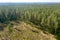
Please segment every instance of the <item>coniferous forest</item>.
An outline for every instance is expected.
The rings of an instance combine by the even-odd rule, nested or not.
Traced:
[[[10,35],[10,33],[12,33],[13,29],[11,28],[12,26],[11,25],[14,25],[14,23],[11,23],[11,22],[17,22],[18,24],[21,23],[22,21],[26,22],[28,24],[36,25],[37,27],[34,27],[40,30],[43,30],[44,32],[47,32],[55,36],[55,37],[57,40],[60,40],[60,4],[59,3],[41,4],[40,3],[15,3],[15,4],[11,3],[11,4],[4,4],[4,5],[2,4],[2,5],[0,5],[0,26],[1,27],[0,30],[5,29],[6,28],[6,26],[9,27],[8,29],[10,30],[8,35]],[[33,40],[33,39],[26,39],[26,40]],[[11,38],[11,40],[15,40],[15,39]],[[16,40],[19,40],[19,39],[16,39]],[[0,36],[1,37],[2,34]],[[22,40],[21,38],[20,40]],[[2,25],[4,25],[2,26]],[[34,31],[34,32],[36,32]],[[10,27],[9,26],[10,26]],[[19,30],[18,30],[19,31]],[[28,30],[27,31],[28,31]],[[38,40],[38,39],[37,39]],[[43,39],[42,40],[43,40]],[[53,40],[53,39],[52,40]]]

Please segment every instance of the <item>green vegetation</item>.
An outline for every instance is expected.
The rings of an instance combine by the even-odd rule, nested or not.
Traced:
[[[56,5],[58,4],[48,4],[50,5],[46,4],[45,5],[43,4],[39,5],[41,4],[27,4],[25,5],[19,5],[15,6],[17,5],[11,6],[0,6],[0,23],[8,24],[12,21],[18,22],[19,21],[23,21],[28,22],[26,21],[33,23],[33,24],[39,26],[37,28],[42,30],[45,31],[46,31],[56,36],[57,36],[58,40],[60,40],[59,38],[60,36],[59,37],[60,33],[59,35],[60,31],[60,4]],[[12,28],[10,26],[9,30],[10,28],[10,32],[12,32]]]

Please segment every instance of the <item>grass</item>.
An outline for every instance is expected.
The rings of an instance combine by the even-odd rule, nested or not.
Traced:
[[[3,30],[1,35],[3,36],[0,38],[4,37],[4,39],[5,40],[5,39],[10,40],[8,39],[13,40],[53,40],[51,39],[55,40],[57,39],[53,36],[55,35],[49,34],[51,33],[46,34],[41,30],[37,28],[36,29],[34,25],[33,27],[32,25],[21,21],[20,23],[16,25],[14,24],[12,28],[12,29],[13,30],[11,34],[8,30],[10,30],[8,28],[10,27],[6,27],[4,31]],[[5,34],[4,32],[5,30]],[[16,31],[16,29],[17,29],[17,30]],[[18,31],[19,30],[21,31]],[[28,30],[28,31],[27,32],[27,30]],[[4,35],[5,35],[6,36],[4,36]],[[42,37],[43,37],[43,38],[42,39]],[[53,38],[52,39],[52,37],[53,37]]]

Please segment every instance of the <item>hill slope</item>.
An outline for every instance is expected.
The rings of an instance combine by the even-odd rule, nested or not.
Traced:
[[[55,35],[51,35],[53,34],[47,33],[47,34],[42,31],[43,30],[38,29],[33,26],[29,24],[24,22],[16,23],[12,22],[14,23],[10,24],[5,28],[4,27],[4,31],[0,31],[0,40],[4,40],[2,39],[7,40],[55,40],[57,39],[53,36]]]

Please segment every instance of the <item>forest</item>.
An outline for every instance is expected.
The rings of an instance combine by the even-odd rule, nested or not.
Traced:
[[[23,21],[29,23],[29,22],[35,24],[33,25],[39,26],[35,28],[40,29],[49,33],[51,33],[51,34],[56,36],[57,40],[60,40],[60,4],[43,4],[35,3],[29,4],[31,3],[27,4],[20,4],[16,5],[18,4],[14,5],[15,4],[11,5],[13,4],[7,5],[0,5],[0,23],[4,24],[8,24],[7,25],[11,22],[16,22]],[[1,27],[0,29],[1,31]]]

